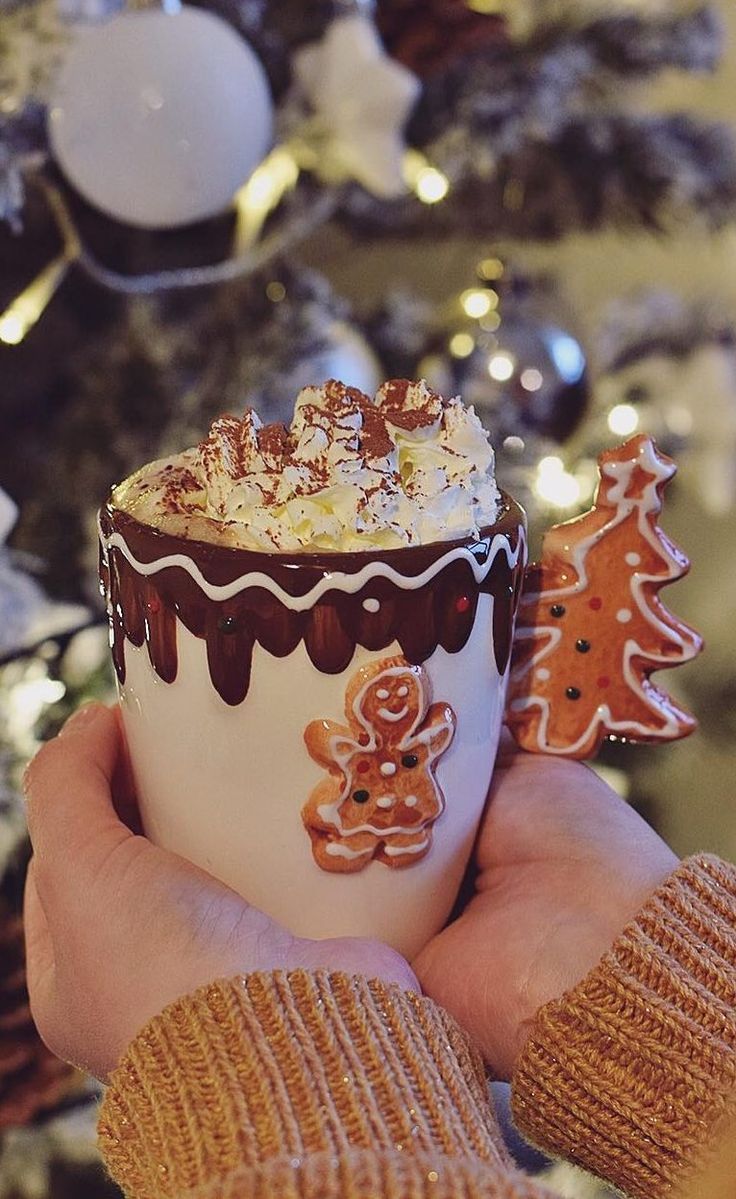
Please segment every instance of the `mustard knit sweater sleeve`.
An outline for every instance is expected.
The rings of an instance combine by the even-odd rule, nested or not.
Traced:
[[[511,1167],[491,1108],[482,1062],[450,1018],[429,1000],[377,982],[337,974],[296,972],[253,975],[213,984],[171,1005],[138,1034],[113,1076],[100,1113],[99,1140],[109,1170],[131,1199],[545,1199],[549,1192]],[[569,1157],[609,1178],[637,1199],[663,1199],[699,1168],[736,1098],[736,869],[702,856],[684,863],[654,895],[596,968],[573,991],[540,1011],[513,1080],[515,1112],[521,1130],[552,1153]]]

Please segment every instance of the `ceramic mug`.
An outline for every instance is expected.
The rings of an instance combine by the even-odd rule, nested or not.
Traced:
[[[486,800],[502,722],[515,615],[525,566],[525,513],[505,495],[496,522],[476,538],[382,551],[272,554],[220,546],[162,533],[107,505],[100,513],[101,577],[107,601],[122,714],[146,836],[209,871],[298,935],[317,937],[353,935],[379,938],[411,958],[447,920],[464,873]]]

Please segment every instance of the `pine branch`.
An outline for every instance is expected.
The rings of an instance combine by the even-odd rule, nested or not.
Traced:
[[[494,160],[494,142],[490,136],[483,141],[458,134],[450,146],[434,146],[433,157],[446,173],[457,180],[447,199],[440,205],[420,210],[411,199],[381,206],[357,189],[349,196],[345,211],[355,236],[446,236],[458,231],[471,236],[514,237],[553,241],[574,230],[594,231],[607,226],[642,227],[656,233],[667,232],[693,219],[709,229],[719,229],[736,216],[736,159],[732,131],[724,125],[699,121],[684,115],[648,116],[616,114],[582,114],[566,120],[553,136],[528,131],[513,150]]]

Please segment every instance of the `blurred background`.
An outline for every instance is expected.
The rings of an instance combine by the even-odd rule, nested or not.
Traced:
[[[285,418],[300,386],[335,376],[371,392],[385,376],[420,376],[476,405],[496,445],[499,478],[528,508],[534,549],[544,527],[584,511],[593,497],[596,454],[635,431],[651,432],[680,467],[667,491],[662,525],[692,560],[692,572],[661,598],[706,637],[706,654],[662,681],[701,721],[697,734],[669,748],[606,745],[598,766],[683,855],[703,848],[736,859],[736,800],[733,792],[736,676],[731,640],[736,604],[736,56],[733,6],[689,0],[323,0],[215,0],[195,6],[120,5],[118,0],[0,0],[0,1198],[114,1194],[97,1167],[93,1147],[94,1087],[50,1058],[34,1035],[24,987],[20,901],[27,851],[18,784],[26,759],[81,701],[113,695],[106,631],[96,580],[96,509],[111,485],[143,462],[198,441],[215,415],[254,404],[266,420]],[[561,1194],[592,1195],[596,1184],[563,1171],[554,1177]]]

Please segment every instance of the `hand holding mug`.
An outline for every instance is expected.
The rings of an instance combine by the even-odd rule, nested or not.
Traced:
[[[476,847],[474,892],[461,916],[429,942],[412,963],[424,991],[444,1006],[473,1037],[498,1078],[509,1078],[538,1009],[581,981],[678,862],[674,854],[644,820],[589,768],[577,762],[528,754],[514,749],[506,734],[497,759],[488,804]]]
[[[294,936],[202,870],[131,831],[120,815],[133,822],[135,807],[128,780],[117,714],[97,703],[78,712],[57,737],[43,747],[26,773],[28,816],[34,852],[26,890],[27,969],[32,1012],[43,1039],[56,1054],[105,1079],[139,1029],[169,1003],[214,979],[257,971],[321,968],[381,978],[409,989],[419,989],[408,965],[395,951],[376,942],[354,938],[312,941]]]

